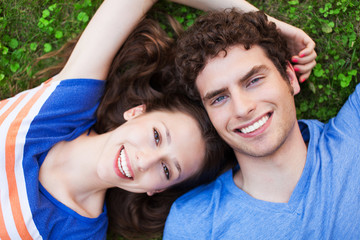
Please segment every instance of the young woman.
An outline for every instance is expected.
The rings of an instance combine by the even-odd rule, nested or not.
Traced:
[[[156,62],[155,68],[140,68],[137,74],[132,75],[134,67],[130,60],[120,60],[128,56],[125,46],[113,63],[117,51],[142,17],[155,1],[147,0],[105,0],[82,35],[64,68],[49,81],[34,89],[23,92],[14,97],[0,102],[0,196],[0,239],[45,239],[49,238],[82,239],[105,239],[109,216],[113,229],[120,229],[122,234],[159,232],[163,226],[166,215],[174,198],[195,185],[211,180],[222,166],[221,159],[225,149],[210,124],[203,110],[183,96],[162,94],[157,89],[164,92],[171,88],[159,87],[167,77],[173,78],[172,71],[162,65],[163,61],[150,60],[147,64],[154,67],[151,63]],[[95,115],[101,99],[97,124],[92,128],[96,120]],[[112,68],[107,86],[105,83],[110,67]],[[124,77],[118,77],[119,67]],[[141,31],[133,37],[143,36]],[[103,205],[107,198],[107,207]],[[156,59],[162,59],[158,54]],[[125,111],[129,106],[135,106]]]

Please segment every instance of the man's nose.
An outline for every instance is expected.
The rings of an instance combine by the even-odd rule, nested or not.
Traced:
[[[232,110],[236,117],[242,118],[247,116],[249,114],[254,110],[256,106],[255,102],[250,95],[240,91],[234,91],[236,92],[232,93]]]

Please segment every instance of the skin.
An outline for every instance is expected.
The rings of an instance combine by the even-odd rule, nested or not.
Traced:
[[[106,190],[113,187],[118,187],[131,192],[153,194],[164,190],[169,187],[186,179],[199,171],[203,163],[205,148],[201,133],[196,121],[186,114],[179,112],[156,111],[148,113],[131,109],[132,113],[127,122],[114,130],[104,134],[99,135],[94,132],[90,134],[85,133],[73,141],[58,143],[50,150],[40,170],[39,180],[53,196],[76,211],[86,216],[96,216],[102,212],[102,207],[90,211],[82,206],[91,207],[94,203],[104,198]],[[118,160],[121,148],[126,156],[126,166],[131,176],[127,177],[119,171]],[[179,129],[178,125],[187,126]],[[78,194],[74,198],[73,191]]]
[[[205,145],[196,122],[193,118],[185,114],[178,112],[162,112],[157,111],[148,113],[142,113],[131,116],[126,123],[108,135],[104,148],[98,163],[98,174],[100,178],[111,186],[118,187],[128,191],[141,193],[146,192],[150,195],[163,190],[186,179],[199,171],[202,165],[205,153]],[[117,161],[119,148],[123,148],[128,160],[127,165],[131,173],[131,180],[127,177],[123,178],[123,174],[117,174],[117,163],[114,170],[114,157]]]
[[[287,68],[288,79],[283,79],[272,62],[266,56],[263,50],[258,46],[253,46],[250,50],[246,50],[241,46],[235,46],[228,49],[226,57],[223,52],[216,57],[208,61],[205,67],[196,80],[196,85],[203,100],[204,105],[212,122],[219,134],[234,150],[241,169],[235,176],[234,180],[237,185],[254,197],[265,200],[279,202],[287,202],[300,176],[306,159],[306,146],[302,138],[296,118],[296,112],[293,95],[298,93],[300,89],[295,72],[290,63]],[[254,130],[250,126],[254,127],[256,122],[261,126]]]
[[[167,124],[172,137],[171,144],[159,147],[161,154],[138,154],[137,152],[146,153],[149,148],[150,140],[154,135],[153,127],[157,126],[162,129],[157,123],[150,126],[135,118],[130,118],[128,122],[119,128],[107,134],[97,135],[91,132],[90,136],[84,134],[70,142],[60,142],[51,149],[40,169],[39,178],[42,185],[58,200],[83,216],[96,217],[103,211],[103,206],[106,190],[111,187],[118,187],[135,192],[146,192],[151,195],[164,189],[188,177],[198,170],[203,161],[204,151],[203,142],[200,138],[200,130],[193,119],[186,115],[159,111],[159,115],[143,113],[144,116],[150,116],[148,120],[162,121]],[[125,40],[143,16],[156,1],[152,0],[131,0],[127,1],[105,0],[95,14],[82,34],[65,66],[60,73],[51,80],[51,82],[77,78],[88,78],[102,80],[106,80],[110,65],[115,55]],[[122,177],[119,170],[115,172],[120,149],[124,144],[134,176],[133,180]],[[182,169],[180,176],[176,169],[173,159],[177,159],[179,165]],[[165,174],[169,169],[173,175],[170,181],[166,179]],[[188,124],[186,129],[177,127],[181,124]],[[144,156],[157,156],[154,160]],[[189,160],[189,165],[181,160]],[[134,112],[133,117],[138,115],[138,111]],[[139,123],[131,125],[134,121]]]
[[[106,189],[110,186],[123,186],[130,191],[131,185],[122,185],[115,180],[122,182],[129,179],[118,178],[112,179],[112,174],[108,175],[114,168],[114,162],[119,151],[118,145],[111,148],[111,144],[105,145],[105,136],[95,136],[92,132],[90,136],[83,135],[73,142],[61,142],[50,151],[41,168],[39,179],[43,186],[57,199],[83,216],[94,217],[98,216],[102,211]],[[110,65],[116,53],[135,26],[156,1],[152,0],[131,0],[127,1],[105,0],[91,20],[82,35],[64,68],[52,81],[60,81],[73,78],[89,78],[102,80],[106,79]],[[215,1],[195,1],[183,2],[187,4],[198,3],[201,9],[214,8],[241,7],[245,1]],[[168,185],[155,183],[152,187],[146,185],[141,191],[146,192],[150,195]],[[110,157],[100,161],[99,145],[106,147],[110,151],[103,154]],[[76,151],[71,146],[75,141],[78,146]],[[189,136],[193,137],[194,131]],[[244,12],[250,9],[244,8]],[[314,51],[310,47],[309,52]],[[137,186],[136,192],[140,191]],[[182,157],[179,152],[179,159]],[[107,162],[111,162],[111,167]],[[184,165],[184,169],[188,168]]]
[[[301,83],[308,79],[310,75],[313,68],[315,67],[316,63],[315,58],[316,60],[317,55],[315,51],[315,42],[302,30],[272,17],[268,15],[268,19],[276,24],[281,31],[281,33],[287,41],[289,47],[292,55],[292,63],[294,64],[294,68],[297,69],[296,73]],[[204,0],[171,0],[174,2],[187,5],[196,8],[201,9],[205,11],[222,9],[229,8],[235,8],[241,12],[257,11],[260,10],[246,1],[242,0],[210,0],[212,1]]]

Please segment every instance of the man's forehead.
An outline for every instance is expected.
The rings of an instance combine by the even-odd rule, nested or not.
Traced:
[[[229,47],[225,50],[223,50],[216,56],[212,58],[207,60],[205,65],[203,69],[199,73],[196,79],[196,86],[201,95],[201,89],[202,91],[206,84],[207,88],[214,84],[221,88],[224,76],[232,73],[228,72],[231,71],[238,76],[235,77],[241,78],[244,74],[245,75],[253,68],[260,65],[259,61],[265,61],[270,63],[270,59],[266,55],[262,48],[256,45],[249,49],[245,49],[244,45],[236,45]],[[217,81],[210,81],[215,80]]]

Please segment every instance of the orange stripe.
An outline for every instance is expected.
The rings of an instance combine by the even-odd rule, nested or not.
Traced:
[[[1,207],[1,201],[0,203],[0,239],[5,240],[10,240],[10,236],[9,236],[5,226],[4,218]],[[26,95],[28,93],[21,95],[12,105],[9,109],[0,116],[0,126],[6,118],[16,107],[22,100]],[[8,99],[7,99],[0,102],[0,110],[8,101]]]
[[[5,106],[8,101],[8,99],[7,99],[0,101],[0,111],[4,105]]]
[[[18,98],[10,107],[10,108],[5,111],[0,117],[0,124],[1,126],[3,122],[8,116],[17,106],[25,97],[28,94],[26,93],[18,97]]]
[[[9,193],[11,208],[15,223],[17,229],[22,240],[23,239],[32,239],[32,238],[26,226],[21,210],[20,203],[16,181],[15,172],[14,170],[15,166],[15,149],[16,137],[18,133],[21,124],[23,120],[27,115],[32,107],[49,85],[44,85],[30,100],[21,110],[16,117],[16,119],[11,123],[8,134],[6,140],[5,155],[6,163],[6,170],[9,188]]]
[[[6,228],[3,215],[2,211],[1,202],[0,203],[0,239],[3,240],[11,240],[10,236],[9,236],[7,231]]]
[[[49,84],[52,80],[53,78],[51,76],[51,78],[45,81],[44,84]]]

